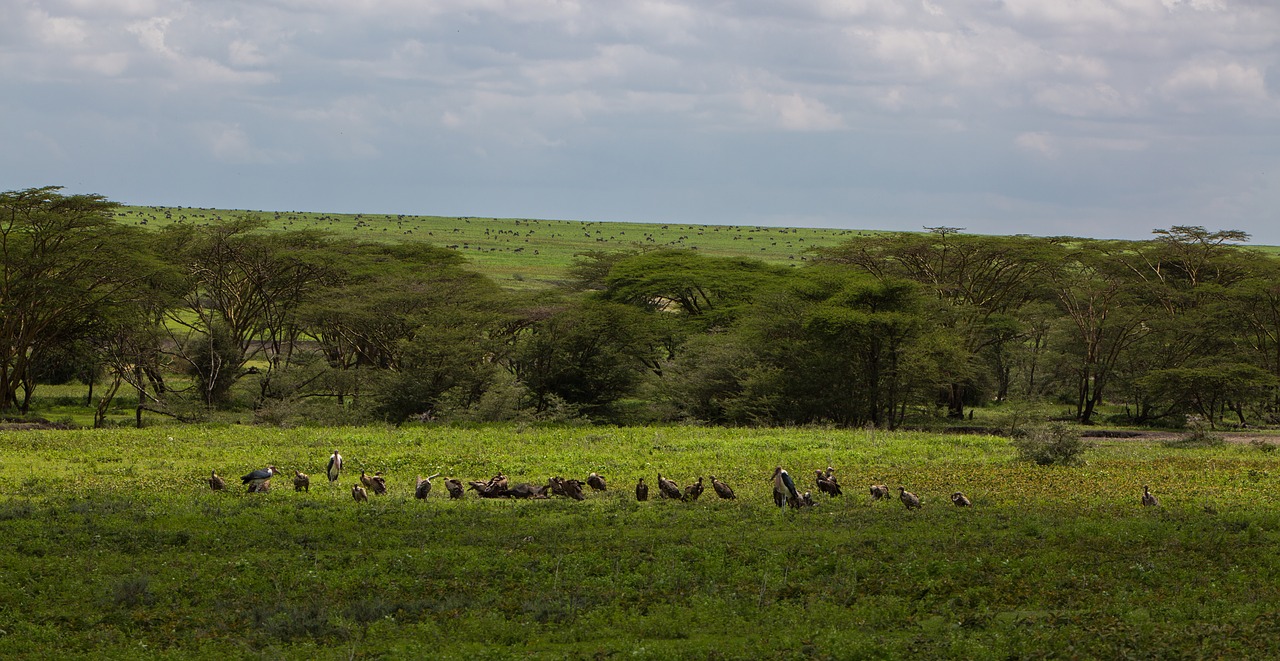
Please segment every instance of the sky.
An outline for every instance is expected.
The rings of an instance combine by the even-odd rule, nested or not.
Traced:
[[[1255,244],[1280,245],[1280,4],[1275,0],[316,0],[0,0],[0,191],[52,185],[129,204],[257,209],[906,230],[945,226],[976,233],[1140,239],[1176,224],[1249,231]]]

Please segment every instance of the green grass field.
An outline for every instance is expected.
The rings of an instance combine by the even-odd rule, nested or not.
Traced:
[[[169,426],[140,430],[0,432],[0,656],[7,658],[515,658],[1017,658],[1051,656],[1094,658],[1273,657],[1280,653],[1280,621],[1274,607],[1280,572],[1280,516],[1272,501],[1280,474],[1280,457],[1248,445],[1179,449],[1130,441],[1101,443],[1077,469],[1018,463],[1003,438],[815,429],[772,430],[549,427],[279,429]],[[485,479],[500,470],[517,482],[601,472],[612,490],[575,501],[447,500],[441,481],[426,502],[410,496],[415,475],[439,472],[464,479]],[[780,511],[772,505],[767,477],[779,462],[812,490],[812,470],[833,463],[847,491],[808,510]],[[659,471],[682,483],[713,473],[736,487],[738,501],[719,501],[709,487],[699,502],[635,502],[630,490],[640,475],[653,484]],[[269,494],[210,491],[204,481],[211,469],[232,478],[268,463],[313,474],[311,493],[297,493],[279,476]],[[351,501],[350,488],[361,469],[387,473],[391,492],[364,505]],[[925,499],[922,511],[868,499],[866,484],[904,485]],[[320,475],[334,447],[348,458],[348,474],[332,488]],[[1159,509],[1138,506],[1144,482],[1163,500]],[[975,502],[971,510],[955,509],[946,498],[961,489]]]
[[[806,261],[808,248],[835,245],[855,235],[875,233],[855,230],[678,224],[654,224],[528,219],[466,218],[427,216],[218,210],[212,209],[137,206],[120,208],[115,215],[120,222],[158,228],[170,223],[209,223],[245,216],[264,219],[272,230],[318,229],[370,241],[420,240],[459,250],[476,268],[509,289],[543,288],[564,280],[566,269],[580,252],[595,250],[618,250],[638,248],[677,248],[697,250],[719,256],[756,258],[771,263],[800,265]]]

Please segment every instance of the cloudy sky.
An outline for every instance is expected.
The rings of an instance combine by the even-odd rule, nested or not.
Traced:
[[[54,184],[127,203],[235,208],[900,229],[945,225],[976,232],[1138,238],[1174,224],[1249,231],[1255,243],[1280,244],[1280,3],[1275,0],[467,0],[0,0],[0,191]]]

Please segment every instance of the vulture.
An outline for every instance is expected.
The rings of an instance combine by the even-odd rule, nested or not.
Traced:
[[[970,500],[961,492],[954,492],[950,497],[954,504],[959,507],[970,507],[972,504]]]
[[[884,485],[870,485],[870,494],[874,500],[881,500],[889,497],[890,491],[888,487]]]
[[[1147,485],[1143,485],[1143,494],[1141,500],[1142,505],[1145,507],[1153,507],[1158,506],[1159,502],[1155,496],[1151,494]]]
[[[635,494],[637,501],[647,501],[649,494],[649,487],[644,483],[644,479],[642,476],[638,481],[635,488]]]
[[[353,484],[351,493],[353,498],[356,502],[368,502],[368,497],[366,489],[358,484]]]
[[[788,472],[780,466],[776,467],[772,477],[773,487],[773,497],[776,505],[780,508],[790,501],[798,503],[800,498],[793,481]]]
[[[564,495],[578,501],[586,500],[582,488],[582,482],[575,479],[561,480],[560,484],[563,494]]]
[[[503,490],[501,494],[503,497],[524,499],[548,499],[547,492],[549,485],[537,486],[527,483],[519,483],[508,489]]]
[[[211,490],[218,491],[223,490],[226,485],[224,479],[216,474],[216,471],[212,471],[211,476],[208,481]]]
[[[305,491],[309,493],[309,476],[306,474],[299,471],[295,470],[295,475],[293,479],[293,483],[296,491]]]
[[[685,487],[684,492],[684,500],[691,502],[697,501],[704,489],[702,476],[699,476],[696,482]]]
[[[683,495],[678,484],[672,480],[662,477],[659,472],[658,477],[659,497],[677,500],[683,500]]]
[[[601,491],[606,491],[606,484],[604,478],[592,471],[586,481],[587,485],[594,490]]]
[[[327,474],[328,478],[331,483],[336,482],[339,478],[342,467],[343,460],[337,449],[335,449],[330,458],[327,467]]]
[[[723,499],[736,499],[736,495],[730,486],[718,479],[712,474],[710,478],[714,490],[719,497]]]
[[[834,497],[842,494],[842,490],[834,477],[823,473],[820,469],[816,471],[816,484],[820,492],[825,493],[829,496]]]
[[[382,495],[386,493],[385,478],[382,477],[381,472],[376,473],[372,476],[368,476],[362,469],[360,477],[360,482],[366,487],[377,495]]]
[[[270,487],[265,485],[278,470],[273,465],[269,465],[265,468],[255,470],[241,477],[242,484],[248,485],[248,492],[266,492]]]
[[[913,509],[917,509],[921,507],[921,500],[914,494],[905,490],[905,487],[900,486],[899,489],[901,502],[906,506],[908,510]]]
[[[462,485],[461,481],[455,478],[446,479],[445,486],[450,495],[450,499],[461,499],[465,493],[464,487]]]
[[[441,475],[438,473],[428,476],[425,480],[419,475],[416,482],[414,496],[418,499],[426,499],[430,492],[432,487],[431,480]]]
[[[486,486],[488,490],[497,493],[504,491],[508,488],[508,477],[500,473],[491,478],[487,483]]]
[[[817,505],[813,500],[811,492],[807,491],[801,495],[798,506],[803,507],[813,507]]]

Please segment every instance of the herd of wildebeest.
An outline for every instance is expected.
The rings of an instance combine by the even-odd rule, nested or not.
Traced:
[[[544,486],[527,483],[510,484],[507,476],[500,473],[487,480],[468,481],[466,489],[460,479],[448,478],[444,483],[451,499],[462,499],[469,488],[484,498],[546,499],[553,495],[585,501],[584,485],[592,491],[604,491],[608,489],[605,478],[592,471],[585,481],[554,476]],[[774,503],[779,507],[789,506],[796,509],[815,506],[811,491],[799,492],[789,472],[778,465],[772,475]],[[696,501],[704,491],[703,477],[699,476],[696,481],[682,488],[674,481],[657,473],[658,498],[688,502]],[[350,489],[355,502],[367,502],[370,490],[376,495],[387,494],[386,480],[380,471],[370,475],[362,470],[358,481]],[[269,491],[271,479],[279,472],[273,464],[240,477],[249,493]],[[831,497],[842,495],[843,490],[836,477],[834,467],[829,466],[824,470],[814,470],[817,490]],[[338,482],[343,468],[343,457],[335,450],[330,457],[326,471],[330,484]],[[439,473],[424,478],[418,475],[413,495],[418,499],[426,499],[432,489],[432,480],[439,477]],[[736,494],[728,484],[711,474],[710,481],[714,491],[721,499],[736,499]],[[921,498],[899,485],[898,498],[908,510],[922,508]],[[296,491],[309,491],[311,477],[295,469],[292,480]],[[870,496],[876,501],[891,498],[891,492],[887,486],[876,484],[869,487]],[[634,493],[637,501],[648,501],[649,487],[642,476],[635,486]],[[961,492],[950,493],[950,501],[957,507],[971,507],[973,502]],[[218,492],[226,488],[226,481],[213,470],[208,481],[210,488]],[[1142,506],[1156,506],[1159,502],[1144,484],[1141,500]]]

